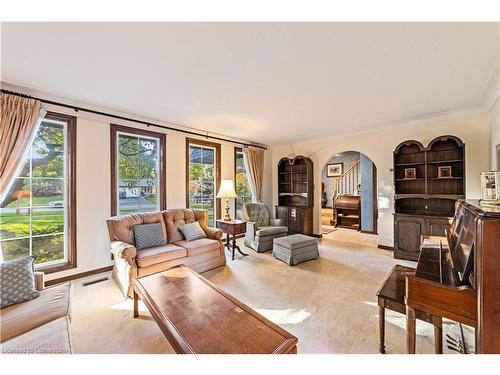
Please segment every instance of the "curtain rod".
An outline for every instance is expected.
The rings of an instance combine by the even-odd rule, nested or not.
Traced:
[[[257,147],[266,150],[268,149],[266,147],[232,140],[224,138],[187,130],[180,129],[144,121],[127,117],[99,111],[58,102],[36,97],[29,95],[4,89],[1,89],[0,92],[6,94],[32,99],[38,100],[43,103],[62,107],[72,109],[76,112],[80,111],[127,121],[128,121],[145,125],[149,127],[151,126],[164,129],[183,133],[217,140],[241,145],[245,147],[250,146]]]

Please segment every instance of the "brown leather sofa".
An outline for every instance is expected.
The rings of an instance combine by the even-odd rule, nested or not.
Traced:
[[[186,265],[198,272],[203,272],[224,265],[226,261],[223,242],[221,241],[223,234],[219,229],[208,227],[207,222],[208,214],[206,210],[188,209],[169,209],[164,211],[132,214],[120,217],[112,217],[106,220],[109,234],[111,251],[114,260],[113,277],[124,294],[132,297],[133,291],[131,287],[131,281],[135,278],[166,270],[178,265]],[[166,245],[157,247],[139,250],[134,247],[133,224],[162,223]],[[208,237],[187,242],[178,227],[186,223],[198,221]]]

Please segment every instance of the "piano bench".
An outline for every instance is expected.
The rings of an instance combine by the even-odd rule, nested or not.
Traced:
[[[379,328],[380,340],[379,349],[380,353],[385,354],[385,308],[406,315],[405,293],[406,287],[406,276],[414,275],[416,270],[415,268],[399,265],[395,265],[386,278],[377,293],[379,312]],[[436,354],[442,354],[442,318],[434,315],[416,310],[416,318],[434,325],[435,343],[435,348]]]

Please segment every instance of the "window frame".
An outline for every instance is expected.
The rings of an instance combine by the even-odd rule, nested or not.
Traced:
[[[65,222],[65,228],[64,237],[67,254],[67,260],[46,265],[35,265],[35,271],[40,271],[49,274],[77,268],[77,222],[76,181],[76,127],[77,117],[69,115],[48,111],[41,122],[46,119],[65,123],[66,131],[65,156],[66,160],[65,165],[65,196],[67,205],[64,218]],[[28,145],[31,149],[32,144]]]
[[[237,154],[239,153],[243,153],[243,148],[239,147],[234,147],[234,175],[233,179],[235,187],[235,192],[236,190],[236,168]],[[234,200],[234,217],[236,220],[237,216],[237,200],[239,197]],[[247,176],[247,180],[248,178],[248,173],[246,170],[246,166],[245,168],[245,172]],[[254,198],[252,197],[251,197],[252,199]]]
[[[185,186],[186,208],[190,208],[189,205],[189,172],[190,158],[189,149],[191,145],[198,146],[202,146],[213,148],[215,149],[215,166],[216,170],[214,195],[216,196],[220,187],[221,179],[221,145],[218,143],[211,142],[194,138],[190,138],[186,137],[186,145],[185,149],[186,153],[185,162]],[[215,198],[215,205],[214,222],[214,226],[216,225],[215,221],[221,218],[221,198]]]
[[[111,178],[111,216],[116,216],[118,213],[118,202],[117,179],[118,175],[117,160],[117,138],[119,133],[123,133],[138,136],[143,136],[151,138],[157,138],[159,141],[159,164],[158,184],[159,186],[159,210],[161,211],[166,210],[166,134],[139,128],[130,127],[116,124],[110,124],[110,148]]]

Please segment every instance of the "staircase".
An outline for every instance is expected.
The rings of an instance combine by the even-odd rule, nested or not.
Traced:
[[[338,197],[345,195],[359,196],[361,191],[360,176],[360,161],[358,160],[341,175],[334,180],[333,192],[332,197],[333,207],[333,218],[331,221],[331,225],[337,226],[339,221],[338,216],[337,210],[335,208],[335,203]],[[352,215],[351,219],[358,219],[358,229],[360,220],[359,213]]]

